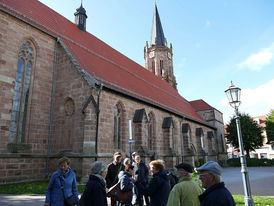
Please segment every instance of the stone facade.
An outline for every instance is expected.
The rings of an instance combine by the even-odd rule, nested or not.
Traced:
[[[0,107],[1,114],[0,121],[1,128],[0,133],[0,149],[1,174],[0,183],[13,181],[44,178],[45,174],[46,162],[43,156],[47,151],[48,134],[50,106],[52,79],[53,63],[55,39],[44,33],[1,11],[0,14],[0,26],[1,30],[0,39],[0,86],[1,90],[0,95],[1,102]],[[33,64],[36,65],[32,68],[31,79],[31,84],[28,103],[24,141],[14,139],[9,139],[10,134],[11,116],[15,83],[16,79],[16,73],[20,47],[27,41],[30,42],[34,52]]]
[[[223,116],[221,112],[216,109],[212,107],[212,108],[207,110],[197,111],[197,113],[211,125],[213,126],[217,129],[215,134],[216,144],[215,146],[212,146],[215,153],[218,154],[218,160],[221,161],[225,160],[227,157],[226,144],[224,139],[225,135],[224,130]]]

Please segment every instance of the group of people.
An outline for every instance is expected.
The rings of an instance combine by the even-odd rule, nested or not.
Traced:
[[[149,169],[141,159],[137,152],[134,152],[131,159],[126,158],[122,163],[122,154],[116,151],[113,156],[113,160],[108,166],[105,162],[97,161],[92,163],[90,176],[80,200],[78,198],[77,188],[75,175],[69,166],[70,160],[65,157],[60,159],[59,164],[59,168],[52,176],[47,189],[46,196],[45,206],[66,206],[65,200],[74,196],[75,205],[79,204],[87,206],[108,206],[107,201],[108,191],[118,184],[121,191],[134,191],[123,204],[115,196],[110,196],[111,200],[111,206],[129,206],[136,205],[143,206],[144,204],[152,206],[213,206],[234,206],[235,204],[233,197],[221,180],[222,169],[218,163],[213,161],[208,161],[200,167],[195,169],[199,172],[199,178],[201,181],[202,185],[192,179],[192,175],[194,168],[189,163],[182,163],[175,166],[177,171],[177,176],[174,177],[165,170],[165,165],[163,160],[154,160],[149,163]],[[149,179],[149,171],[152,177]],[[132,204],[133,200],[137,202]]]

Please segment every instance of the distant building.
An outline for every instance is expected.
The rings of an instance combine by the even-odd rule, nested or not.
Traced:
[[[256,117],[252,117],[252,118],[259,126],[263,128],[262,137],[263,135],[263,146],[262,146],[254,151],[250,151],[250,157],[253,158],[264,159],[262,158],[273,159],[274,157],[274,145],[269,143],[268,142],[268,141],[265,128],[266,127],[265,120],[266,122],[266,117],[264,116],[258,116]],[[227,141],[227,148],[228,158],[238,158],[240,154],[238,148],[234,148],[232,144],[229,144]],[[226,134],[226,129],[227,127],[225,124],[224,129],[225,127],[225,132]]]
[[[252,117],[255,122],[257,122],[258,125],[263,128],[263,134],[262,132],[263,140],[263,146],[255,150],[250,152],[250,157],[255,158],[264,159],[262,158],[273,159],[274,157],[274,145],[269,143],[268,142],[267,136],[265,128],[266,126],[265,121],[266,123],[266,117],[264,116],[259,116],[255,117]]]
[[[87,32],[86,23],[88,17],[82,5],[75,12],[75,23],[73,23],[37,0],[0,0],[0,97],[1,101],[0,108],[0,183],[38,179],[42,179],[50,175],[57,167],[57,158],[65,155],[71,158],[71,167],[76,171],[77,179],[84,181],[88,178],[91,163],[96,160],[111,162],[113,151],[121,151],[124,156],[129,156],[129,120],[132,120],[132,139],[136,141],[133,145],[133,150],[138,152],[146,162],[160,158],[164,160],[169,168],[182,161],[194,164],[195,159],[203,158],[209,160],[222,161],[225,157],[222,113],[210,106],[202,100],[190,102],[181,96],[176,89],[176,79],[173,72],[173,56],[172,45],[168,46],[165,38],[156,4],[155,9],[150,43],[146,43],[144,52],[145,62],[145,68],[131,60],[91,34]]]

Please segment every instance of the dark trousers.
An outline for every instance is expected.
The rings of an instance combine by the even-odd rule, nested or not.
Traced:
[[[147,206],[149,205],[149,199],[148,195],[145,192],[146,184],[144,183],[138,183],[136,184],[137,190],[137,201],[139,206],[143,206],[144,205],[143,196],[145,197],[145,201]]]

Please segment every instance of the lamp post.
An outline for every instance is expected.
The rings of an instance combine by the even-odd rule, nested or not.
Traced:
[[[241,170],[245,196],[245,206],[254,206],[254,203],[251,194],[251,189],[250,184],[247,167],[246,160],[244,153],[244,149],[243,144],[241,129],[240,125],[239,114],[238,108],[241,102],[240,99],[241,89],[233,85],[233,84],[231,80],[231,86],[225,92],[228,98],[230,106],[234,108],[235,109],[236,117],[236,122],[238,138],[240,153]]]

